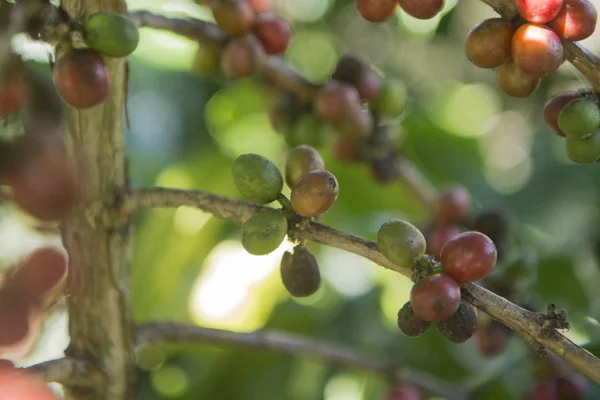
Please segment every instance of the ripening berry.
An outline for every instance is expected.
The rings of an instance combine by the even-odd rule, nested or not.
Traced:
[[[600,109],[595,100],[588,98],[580,98],[567,103],[562,109],[558,117],[558,125],[560,130],[568,137],[578,138],[582,139],[591,136],[594,131],[600,127]]]
[[[543,24],[548,22],[557,16],[566,0],[516,0],[515,3],[518,10],[522,18],[529,22]]]
[[[526,400],[559,400],[556,381],[552,379],[541,381],[536,382],[528,393],[524,398]]]
[[[84,109],[92,107],[101,103],[106,99],[109,93],[111,84],[110,80],[109,71],[102,57],[95,51],[88,49],[82,50],[74,50],[64,55],[58,59],[52,71],[53,80],[57,91],[61,98],[68,104],[75,108]]]
[[[497,251],[491,239],[479,232],[472,231],[463,233],[453,238],[447,242],[442,250],[440,260],[444,273],[451,277],[460,283],[474,282],[485,277],[491,272],[497,261]]]
[[[325,168],[325,164],[320,154],[313,147],[302,145],[291,150],[288,154],[285,167],[285,180],[288,187],[293,188],[300,178],[309,172],[317,170],[322,170]]]
[[[576,372],[572,372],[567,375],[557,378],[557,388],[558,398],[562,400],[584,400],[586,397],[587,388],[587,384],[585,376],[580,373]]]
[[[249,253],[255,255],[265,255],[270,253],[278,248],[284,239],[287,232],[288,225],[285,215],[282,211],[274,209],[270,209],[260,211],[250,217],[243,225],[241,242],[245,250]]]
[[[424,255],[426,248],[426,241],[421,231],[409,222],[397,219],[385,222],[380,228],[377,234],[377,241],[379,249],[384,256],[393,263],[401,267],[411,268],[414,264],[416,259],[420,258]]]
[[[305,246],[300,244],[295,246],[292,253],[286,251],[282,258],[280,266],[280,271],[282,282],[285,287],[292,296],[297,297],[306,297],[315,293],[319,288],[321,283],[321,279],[319,267],[315,257]]]
[[[97,12],[89,16],[84,25],[85,38],[90,48],[106,55],[113,57],[125,57],[132,53],[137,47],[139,40],[139,33],[135,22],[125,15],[113,12]]]
[[[314,107],[317,114],[325,120],[335,123],[341,123],[350,111],[359,109],[361,103],[359,94],[356,88],[349,84],[335,81],[330,81],[319,90],[314,103]]]
[[[398,5],[397,0],[355,0],[356,7],[360,15],[367,21],[376,23],[379,22],[383,22],[389,20],[394,14]]]
[[[264,204],[269,203],[276,200],[280,193],[283,187],[283,179],[280,172],[274,164],[266,158],[256,154],[242,154],[234,162],[232,168],[232,176],[235,184],[239,192],[251,201]]]
[[[316,217],[326,212],[335,202],[339,193],[339,185],[335,176],[328,171],[322,170],[316,170],[303,175],[296,183],[292,189],[290,201],[295,212],[304,217]]]
[[[565,4],[556,17],[547,25],[554,30],[559,37],[571,41],[581,41],[591,36],[595,30],[597,19],[597,11],[592,3],[587,0],[565,0]]]
[[[247,77],[252,75],[265,59],[265,55],[264,48],[255,36],[250,34],[237,37],[229,42],[224,49],[221,55],[220,67],[227,78],[232,79]]]
[[[332,77],[334,80],[352,85],[357,89],[361,100],[368,101],[376,97],[379,93],[381,85],[381,81],[378,75],[373,72],[370,68],[357,57],[351,54],[345,54],[337,62],[335,71],[333,72]]]
[[[399,311],[397,315],[397,324],[401,332],[407,336],[412,337],[416,337],[421,335],[426,332],[429,327],[431,323],[430,321],[425,321],[419,318],[415,315],[410,303],[411,302],[406,302],[402,308]]]
[[[516,97],[527,97],[536,91],[539,85],[541,80],[538,76],[529,75],[522,70],[516,63],[512,60],[507,63],[501,65],[495,69],[496,73],[496,79],[502,91],[511,96]]]
[[[512,41],[512,56],[515,63],[526,73],[530,75],[541,77],[549,76],[559,68],[563,61],[563,48],[560,39],[554,31],[542,25],[534,24],[524,24],[515,31]]]
[[[445,0],[398,0],[400,7],[409,15],[415,18],[420,19],[430,19],[437,15],[445,6]]]
[[[436,274],[423,279],[416,283],[411,290],[410,301],[412,308],[416,316],[426,321],[438,322],[450,318],[459,308],[461,301],[461,293],[460,288],[454,279],[444,274]]]
[[[25,101],[27,93],[26,73],[22,70],[18,70],[6,78],[4,82],[0,86],[0,118],[4,118],[18,111],[23,105]]]
[[[446,338],[455,343],[462,343],[468,340],[475,334],[478,323],[478,318],[476,308],[463,300],[458,309],[450,318],[437,322],[436,327]]]
[[[396,387],[388,393],[385,396],[382,400],[421,400],[421,395],[417,388],[412,385],[404,383]]]
[[[255,17],[254,11],[250,5],[246,0],[225,0],[223,1],[218,1],[211,5],[212,12],[215,21],[224,32],[230,35],[236,36],[248,31],[251,27],[254,21]]]
[[[33,400],[58,400],[59,398],[47,387],[45,383],[36,376],[28,374],[20,370],[4,368],[0,370],[0,398],[7,400],[18,400],[22,399]]]
[[[471,204],[471,197],[469,192],[463,185],[454,185],[443,191],[433,205],[433,215],[436,222],[440,225],[449,225],[462,222],[467,216],[470,210]]]
[[[379,93],[370,104],[375,113],[383,117],[390,118],[396,118],[403,112],[406,106],[407,98],[407,89],[404,81],[397,79],[384,79]]]
[[[266,13],[256,16],[252,30],[254,34],[262,44],[266,53],[272,55],[281,54],[285,52],[289,44],[292,32],[289,23],[279,15],[275,13]]]
[[[468,34],[465,41],[465,49],[467,57],[471,63],[481,68],[495,68],[510,60],[511,54],[512,39],[514,30],[510,22],[502,18],[492,18],[485,20],[474,26]]]
[[[427,248],[426,252],[433,257],[438,260],[440,259],[442,249],[447,242],[458,235],[462,232],[458,225],[447,225],[443,226],[437,226],[428,234],[427,239]]]
[[[476,339],[476,345],[479,352],[486,357],[493,357],[503,352],[506,347],[511,336],[512,330],[496,320],[492,320],[479,328],[475,337]]]
[[[561,93],[552,97],[545,103],[544,110],[544,118],[547,125],[559,136],[566,137],[566,133],[562,132],[558,125],[558,121],[560,113],[565,106],[572,101],[580,97],[579,93],[572,91],[568,92]]]
[[[600,133],[595,133],[591,136],[583,139],[574,137],[567,137],[566,142],[566,149],[569,159],[574,162],[584,164],[592,164],[598,162],[600,159]]]

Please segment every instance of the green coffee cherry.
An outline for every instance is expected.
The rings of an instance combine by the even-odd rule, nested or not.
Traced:
[[[284,137],[287,144],[291,147],[295,147],[301,145],[307,145],[315,147],[322,147],[330,140],[333,134],[332,126],[328,123],[313,113],[307,113],[297,118],[284,129]]]
[[[559,115],[558,121],[558,125],[561,131],[569,137],[578,138],[584,138],[590,136],[594,131],[600,127],[600,109],[594,100],[587,98],[580,98],[569,102],[562,110]]]
[[[567,155],[573,162],[585,164],[592,164],[597,162],[600,158],[600,133],[598,132],[587,138],[566,137],[566,145]]]
[[[325,169],[325,164],[320,154],[313,148],[309,146],[303,145],[291,150],[288,154],[285,167],[285,181],[289,188],[293,188],[300,178],[309,172],[317,170]]]
[[[244,224],[242,230],[242,245],[248,253],[255,255],[265,255],[270,253],[279,247],[286,235],[288,226],[286,217],[282,211],[274,209],[269,209],[258,212],[248,219]]]
[[[241,194],[250,200],[257,203],[266,204],[276,200],[280,193],[283,187],[283,179],[280,172],[274,164],[266,158],[256,154],[243,154],[234,161],[232,168],[232,174],[235,185]]]
[[[416,316],[409,301],[405,303],[403,307],[399,311],[397,317],[397,324],[402,333],[410,337],[416,337],[421,335],[426,332],[431,324],[431,322],[423,320]]]
[[[318,264],[315,258],[305,246],[300,244],[295,246],[292,253],[288,252],[284,253],[281,261],[280,270],[282,282],[285,287],[292,296],[297,297],[306,297],[312,295],[319,289],[321,282],[321,278]]]
[[[436,327],[446,338],[455,343],[463,343],[474,335],[478,324],[478,319],[476,309],[472,306],[464,301],[462,301],[456,313],[447,319],[436,323]]]
[[[377,241],[379,249],[384,256],[393,263],[401,267],[412,267],[416,259],[424,255],[426,248],[426,242],[422,233],[413,225],[408,222],[401,220],[392,220],[383,224],[379,230],[377,236]]]
[[[125,57],[132,53],[137,47],[139,40],[139,34],[138,29],[134,22],[126,16],[118,13],[110,12],[98,12],[91,15],[84,24],[85,38],[90,48],[104,54],[114,57]]]
[[[370,104],[373,110],[381,116],[384,117],[394,118],[399,116],[405,110],[407,99],[407,89],[405,83],[399,79],[387,79],[383,81],[379,94]]]

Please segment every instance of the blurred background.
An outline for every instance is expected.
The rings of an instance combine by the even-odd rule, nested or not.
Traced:
[[[438,188],[457,182],[469,188],[474,200],[474,213],[491,208],[505,208],[513,218],[510,251],[497,270],[528,253],[536,273],[527,290],[542,310],[551,302],[568,309],[572,330],[565,334],[600,356],[600,168],[570,163],[562,140],[543,124],[542,105],[554,93],[588,86],[581,74],[567,62],[528,99],[512,99],[499,91],[493,71],[479,69],[469,63],[464,53],[464,37],[481,19],[497,16],[490,8],[477,0],[448,0],[444,11],[432,20],[419,21],[399,11],[392,21],[377,25],[361,20],[351,0],[274,0],[275,9],[293,25],[294,37],[284,58],[311,81],[324,82],[329,78],[339,57],[348,51],[360,55],[382,74],[404,79],[410,92],[410,104],[399,127],[399,147]],[[166,320],[244,332],[260,329],[276,329],[332,342],[472,387],[475,399],[518,399],[534,384],[535,363],[526,344],[512,335],[504,351],[491,358],[479,352],[475,338],[463,344],[452,344],[433,328],[417,339],[404,337],[396,327],[396,313],[408,299],[412,283],[401,275],[379,268],[363,258],[335,249],[309,244],[321,267],[324,284],[316,295],[300,300],[289,297],[280,281],[278,266],[282,253],[293,245],[284,242],[278,250],[266,256],[250,256],[240,245],[240,225],[185,207],[147,211],[137,217],[132,248],[132,289],[135,320],[139,323]],[[238,198],[229,170],[235,157],[250,151],[265,156],[282,168],[287,148],[283,137],[271,128],[267,114],[272,96],[256,78],[230,82],[211,74],[209,58],[198,44],[170,33],[143,28],[139,48],[131,55],[128,109],[130,124],[126,137],[132,185],[205,190]],[[388,388],[380,377],[300,358],[270,352],[198,346],[167,346],[140,350],[139,399],[377,400]],[[430,221],[419,202],[402,184],[378,184],[364,165],[339,163],[327,144],[321,148],[327,167],[340,182],[340,197],[321,222],[372,239],[383,222],[399,216],[425,228]],[[44,241],[59,245],[59,238],[32,231],[25,216],[5,206],[0,224],[1,263],[6,266]],[[23,366],[60,356],[67,344],[66,316],[60,306],[46,322],[44,335]],[[144,9],[167,15],[212,19],[208,8],[190,1],[130,0],[129,10]],[[46,74],[47,47],[17,36],[14,46]],[[582,43],[594,52],[600,51],[600,34]],[[588,398],[600,398],[600,389],[588,381]]]

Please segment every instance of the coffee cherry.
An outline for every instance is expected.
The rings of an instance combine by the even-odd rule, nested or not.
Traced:
[[[18,111],[22,107],[27,95],[27,85],[25,77],[25,71],[19,69],[11,74],[0,86],[0,118],[4,118]]]
[[[212,13],[215,21],[224,32],[234,36],[239,35],[249,30],[254,22],[255,16],[254,11],[248,2],[244,0],[225,0],[221,1],[217,1],[211,5]]]
[[[397,162],[400,157],[396,154],[391,154],[383,158],[374,160],[371,166],[371,173],[375,181],[382,183],[390,183],[394,181],[398,178],[399,174],[398,173]]]
[[[439,260],[441,255],[441,252],[445,244],[451,239],[457,236],[461,233],[461,228],[457,225],[447,225],[445,226],[437,226],[431,231],[427,237],[427,254],[428,254]]]
[[[8,400],[26,399],[29,400],[58,400],[59,398],[47,387],[45,383],[35,376],[27,374],[19,370],[15,369],[4,368],[0,370],[0,398]]]
[[[489,274],[495,265],[497,260],[497,251],[492,241],[488,237],[481,233],[472,231],[463,233],[455,237],[448,241],[442,250],[440,260],[444,273],[451,277],[460,283],[474,282],[483,278]]]
[[[557,388],[558,398],[562,400],[582,400],[586,398],[587,386],[586,378],[580,373],[576,372],[573,372],[565,376],[559,377],[557,380]]]
[[[405,110],[407,99],[407,89],[405,83],[399,79],[385,79],[382,83],[379,93],[370,104],[375,113],[383,117],[392,118],[398,117]]]
[[[330,81],[321,88],[317,95],[314,103],[314,107],[317,114],[325,120],[337,123],[341,122],[350,113],[349,110],[356,110],[360,105],[360,97],[356,88],[348,84],[335,81]]]
[[[577,163],[588,164],[596,163],[600,158],[600,133],[595,133],[591,136],[583,139],[572,137],[567,137],[566,142],[566,149],[568,157],[572,161]]]
[[[547,125],[559,136],[566,137],[566,133],[562,132],[558,125],[558,121],[560,113],[565,106],[572,101],[580,97],[579,93],[573,91],[569,92],[564,92],[552,97],[545,103],[544,110],[544,118]]]
[[[548,22],[557,16],[566,0],[515,0],[516,6],[522,18],[529,22],[543,24]]]
[[[320,147],[326,144],[330,139],[332,135],[332,126],[313,113],[309,112],[297,118],[289,125],[284,129],[282,129],[286,143],[291,147],[296,147],[302,145],[308,145],[316,147]]]
[[[436,326],[438,329],[446,338],[455,343],[462,343],[468,340],[475,334],[478,324],[478,320],[476,308],[462,300],[458,309],[450,318],[437,322]]]
[[[393,16],[398,5],[396,0],[355,0],[356,7],[360,15],[366,20],[374,23],[387,21]]]
[[[315,257],[305,246],[299,244],[294,247],[293,253],[285,252],[282,258],[280,269],[281,278],[283,284],[290,294],[295,297],[306,297],[312,295],[319,289],[321,282],[319,267]]]
[[[281,210],[269,209],[258,212],[248,219],[244,224],[242,230],[242,245],[247,252],[254,255],[265,255],[270,253],[279,247],[286,235],[288,226],[286,216]]]
[[[550,379],[547,380],[536,382],[524,399],[529,400],[559,400],[557,389],[556,381]]]
[[[411,291],[410,298],[410,303],[416,316],[426,321],[438,322],[450,318],[459,308],[461,301],[461,293],[460,288],[454,279],[444,274],[438,274],[427,277],[421,280],[414,285]]]
[[[587,0],[565,0],[565,4],[556,17],[548,23],[549,27],[554,30],[559,37],[571,41],[580,41],[585,39],[592,35],[595,29],[597,18],[597,12],[594,5]]]
[[[290,201],[295,212],[304,217],[316,217],[326,212],[335,202],[339,193],[339,185],[334,175],[327,171],[323,170],[317,170],[306,173],[298,180],[292,189]]]
[[[445,3],[445,0],[398,0],[400,7],[409,15],[415,18],[420,19],[430,19],[437,15],[444,7]]]
[[[538,87],[540,83],[540,78],[537,76],[530,75],[525,72],[512,60],[507,63],[501,65],[495,69],[496,73],[496,79],[502,91],[511,96],[516,97],[527,97],[533,93]]]
[[[277,167],[270,161],[264,157],[256,154],[243,154],[234,161],[232,168],[232,174],[234,182],[239,192],[251,201],[264,204],[269,203],[277,199],[283,187],[283,179]]]
[[[593,99],[585,98],[579,98],[567,103],[560,112],[558,119],[558,123],[559,129],[569,137],[578,138],[585,138],[591,136],[594,131],[600,127],[600,109],[597,104]]]
[[[511,59],[511,49],[514,30],[510,22],[502,18],[493,18],[485,20],[474,26],[468,34],[465,43],[465,49],[467,57],[471,63],[481,68],[495,68]]]
[[[84,109],[92,107],[101,103],[106,99],[109,93],[111,84],[110,79],[109,72],[102,57],[96,52],[88,49],[82,50],[74,50],[64,55],[58,59],[52,71],[53,79],[58,93],[65,102],[75,108]]]
[[[410,303],[411,302],[406,302],[403,307],[399,311],[397,317],[397,324],[401,332],[407,336],[412,337],[416,337],[422,335],[430,326],[431,322],[422,320],[415,315]]]
[[[510,222],[508,217],[505,212],[498,210],[489,210],[479,214],[475,219],[473,223],[473,230],[477,231],[485,235],[492,240],[492,242],[496,245],[505,241],[508,235]]]
[[[512,331],[507,327],[498,321],[492,320],[490,322],[480,327],[479,328],[475,337],[478,351],[483,355],[488,357],[492,357],[496,356],[504,351],[510,338]]]
[[[288,187],[293,188],[296,183],[307,173],[317,170],[322,170],[326,167],[320,154],[312,147],[303,145],[295,148],[288,153],[288,155],[285,167],[285,180]]]
[[[545,26],[536,24],[524,24],[515,31],[512,41],[512,56],[516,64],[526,73],[530,75],[541,77],[549,76],[559,68],[563,61],[563,48],[559,38],[555,32]]]
[[[267,54],[275,55],[284,53],[289,44],[292,32],[289,23],[279,15],[274,13],[265,13],[257,16],[252,29],[254,34],[262,44]]]
[[[357,89],[361,100],[368,101],[376,97],[379,93],[381,86],[381,80],[368,66],[355,56],[350,54],[346,54],[339,59],[332,77],[334,80],[352,85]]]
[[[0,297],[0,324],[2,328],[0,331],[0,353],[2,348],[16,345],[28,335],[29,331],[29,306],[27,302],[24,298],[4,295]],[[3,391],[0,387],[0,393]]]
[[[338,137],[333,143],[333,153],[337,160],[344,162],[356,162],[360,160],[361,153],[360,148],[360,142],[348,140],[344,138]]]
[[[85,38],[90,48],[97,51],[112,57],[125,57],[132,53],[137,47],[139,40],[139,34],[137,26],[131,19],[124,15],[112,12],[98,12],[91,15],[84,24]]]
[[[359,105],[351,109],[350,107],[346,109],[346,114],[343,119],[335,124],[337,131],[340,136],[352,141],[360,141],[369,135],[373,128],[374,119],[368,109]]]
[[[448,225],[462,222],[467,216],[470,210],[471,204],[471,197],[468,190],[463,186],[459,185],[455,185],[444,190],[439,196],[433,206],[433,212],[434,218],[439,225]]]
[[[379,249],[384,256],[393,263],[401,267],[412,267],[416,259],[420,258],[424,255],[426,248],[426,242],[424,236],[415,226],[408,222],[399,219],[385,222],[380,228],[377,234],[377,241]]]
[[[421,395],[419,391],[414,386],[404,383],[406,384],[402,384],[395,388],[384,396],[383,400],[421,400]]]
[[[227,78],[232,79],[242,78],[253,75],[258,67],[261,65],[265,58],[265,53],[261,44],[255,36],[250,34],[237,37],[229,42],[224,49],[221,55],[221,61],[220,63],[221,69]]]

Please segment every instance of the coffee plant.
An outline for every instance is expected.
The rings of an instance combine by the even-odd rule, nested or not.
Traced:
[[[239,399],[539,399],[560,400],[600,399],[598,275],[598,165],[600,157],[600,58],[577,42],[594,38],[598,12],[589,0],[482,0],[490,14],[483,16],[475,1],[415,0],[205,0],[170,2],[151,13],[148,0],[0,0],[0,400]]]

